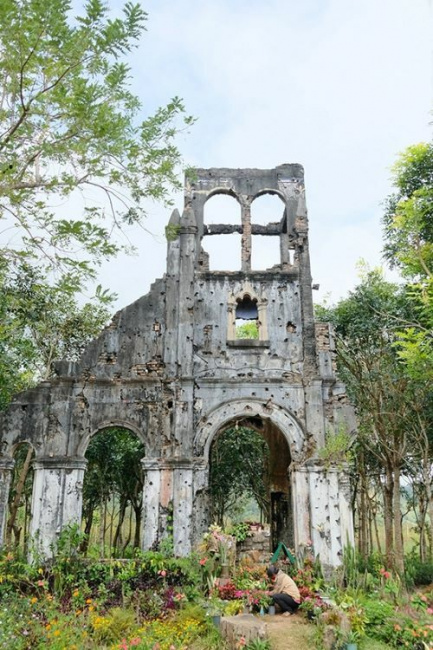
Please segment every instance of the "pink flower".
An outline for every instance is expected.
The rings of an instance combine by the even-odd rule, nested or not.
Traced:
[[[432,607],[428,607],[426,611],[427,611],[428,614],[433,614],[433,609]]]
[[[167,573],[166,570],[161,570],[157,573],[162,577],[166,577]]]
[[[140,644],[140,638],[133,638],[132,640],[131,638],[130,645],[132,646],[136,646]]]
[[[204,566],[205,565],[207,560],[205,559],[200,559],[200,561],[199,562],[201,566]]]
[[[37,586],[43,587],[45,585],[45,581],[44,580],[40,580],[37,582]]]

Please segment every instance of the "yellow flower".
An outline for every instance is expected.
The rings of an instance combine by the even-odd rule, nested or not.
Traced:
[[[78,597],[79,595],[79,590],[75,589],[77,590],[74,590],[73,595],[72,593],[73,597]]]
[[[87,598],[85,602],[88,604],[92,603],[92,599],[91,598]]]
[[[45,627],[46,630],[50,630],[51,628],[51,624],[47,624]]]
[[[55,636],[60,636],[61,633],[60,630],[55,630],[53,634]]]
[[[37,602],[38,600],[38,598],[37,597],[33,597],[30,602],[33,604]]]
[[[39,568],[38,571],[39,574],[43,574],[43,569],[41,568]]]

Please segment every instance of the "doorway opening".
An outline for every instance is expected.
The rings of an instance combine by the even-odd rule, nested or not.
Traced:
[[[239,418],[224,425],[213,440],[210,451],[210,464],[209,487],[212,521],[221,526],[239,523],[243,521],[261,525],[269,532],[271,552],[282,542],[289,547],[293,547],[294,539],[294,530],[291,488],[288,472],[291,460],[289,446],[281,431],[269,420],[256,416]]]
[[[88,446],[85,456],[88,462],[83,483],[82,529],[86,536],[80,548],[83,552],[100,557],[131,557],[135,548],[140,548],[143,511],[143,495],[144,475],[141,461],[145,454],[144,445],[135,434],[128,429],[120,427],[110,427],[99,431],[93,436]]]

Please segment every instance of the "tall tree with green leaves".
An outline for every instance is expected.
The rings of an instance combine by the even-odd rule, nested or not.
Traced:
[[[43,272],[32,265],[23,262],[18,273],[0,273],[0,410],[6,407],[14,393],[26,388],[39,380],[48,379],[52,373],[52,362],[56,359],[62,358],[73,361],[78,359],[89,341],[97,336],[109,318],[109,311],[102,293],[97,303],[88,302],[80,305],[73,294],[67,291],[63,291],[61,285],[51,285]]]
[[[78,307],[77,296],[97,274],[98,264],[125,248],[121,234],[128,225],[144,221],[146,202],[151,199],[170,203],[170,192],[180,186],[177,173],[181,158],[176,143],[176,134],[193,122],[177,96],[143,119],[143,105],[130,89],[130,70],[126,58],[144,36],[147,16],[139,4],[127,1],[120,12],[113,14],[102,0],[87,0],[79,15],[75,15],[71,0],[4,0],[0,5],[0,391],[0,406],[5,405],[13,393],[47,374],[50,360],[56,356],[74,358],[85,340],[96,334],[95,325],[100,328],[106,317],[103,309],[110,303],[110,294],[98,286],[93,305]]]
[[[413,306],[405,288],[385,281],[380,271],[366,271],[361,282],[348,296],[333,308],[326,310],[318,310],[320,319],[332,320],[336,328],[339,372],[346,384],[359,418],[359,452],[356,456],[357,463],[362,458],[364,464],[359,469],[362,476],[369,476],[358,488],[364,491],[364,504],[368,501],[371,482],[382,495],[386,552],[389,563],[402,572],[404,568],[404,552],[400,492],[402,475],[409,472],[409,461],[418,466],[421,457],[425,450],[423,432],[432,426],[431,411],[425,408],[432,397],[431,383],[427,379],[411,377],[397,353],[400,323],[411,319]]]
[[[137,46],[145,30],[146,14],[138,3],[125,2],[122,17],[113,17],[103,0],[88,0],[81,14],[74,17],[71,0],[4,0],[0,5],[0,224],[3,232],[0,257],[11,263],[24,257],[52,270],[62,270],[72,286],[81,286],[82,282],[95,275],[95,266],[103,259],[114,255],[120,248],[112,234],[123,225],[140,222],[144,214],[143,202],[147,199],[167,200],[171,189],[179,186],[176,170],[181,158],[174,141],[178,130],[192,121],[177,96],[143,121],[141,102],[129,89],[130,70],[125,56]],[[86,203],[81,210],[74,201],[66,200],[84,195]]]
[[[433,143],[421,143],[409,147],[399,156],[393,168],[393,183],[396,191],[387,199],[384,223],[385,255],[390,265],[399,269],[407,283],[407,291],[414,307],[414,319],[409,321],[401,321],[399,344],[399,353],[412,376],[433,379]]]

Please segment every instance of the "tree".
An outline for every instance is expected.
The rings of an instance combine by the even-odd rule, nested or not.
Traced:
[[[95,277],[95,266],[104,258],[114,255],[120,249],[112,234],[124,224],[140,223],[144,214],[143,201],[148,198],[167,200],[170,190],[179,186],[176,170],[181,158],[173,140],[181,125],[192,123],[178,97],[140,123],[141,104],[128,88],[129,70],[124,58],[138,43],[145,28],[146,14],[137,3],[125,2],[122,17],[111,18],[107,6],[100,0],[88,0],[81,15],[73,18],[70,0],[51,0],[49,6],[40,0],[4,0],[0,5],[0,218],[5,242],[0,250],[0,257],[8,263],[25,258],[49,269],[64,272],[65,286],[79,287],[89,277]],[[84,207],[82,215],[71,200],[58,211],[55,206],[88,191],[103,194]]]
[[[401,323],[399,342],[399,354],[412,376],[433,378],[433,190],[433,143],[422,143],[407,148],[399,157],[393,169],[393,183],[397,191],[387,199],[384,220],[385,255],[391,266],[398,267],[408,282],[407,291],[414,307],[414,321]]]
[[[1,354],[0,371],[0,410],[6,407],[13,393],[32,385],[35,381],[50,378],[52,371],[52,363],[54,359],[63,358],[69,360],[77,360],[90,340],[96,336],[107,321],[109,313],[105,303],[107,298],[101,290],[98,304],[88,302],[79,306],[74,296],[69,292],[63,290],[62,282],[51,286],[43,272],[31,265],[23,262],[16,273],[0,274],[0,350]]]
[[[73,17],[71,0],[51,0],[48,4],[39,0],[4,0],[0,5],[0,348],[0,408],[5,406],[13,393],[49,374],[50,362],[56,357],[76,358],[86,341],[96,335],[106,318],[105,307],[110,303],[110,294],[98,287],[93,304],[78,308],[77,296],[90,278],[95,278],[98,265],[103,259],[115,255],[122,247],[119,235],[126,224],[142,223],[146,199],[169,201],[169,192],[180,185],[176,173],[181,157],[175,143],[177,132],[192,122],[177,97],[143,120],[141,103],[129,88],[129,69],[125,57],[138,43],[145,29],[146,15],[138,3],[126,2],[121,17],[112,18],[106,5],[100,0],[88,0],[80,16]]]
[[[132,507],[135,519],[134,547],[139,547],[142,515],[142,495],[144,479],[141,463],[145,451],[142,443],[128,430],[115,427],[98,432],[91,441],[86,453],[88,462],[83,485],[83,514],[85,522],[86,549],[93,525],[95,513],[98,509],[101,515],[100,532],[100,552],[103,557],[106,546],[125,549],[131,540],[131,530],[122,541],[122,530],[128,505]],[[111,518],[108,512],[109,501],[112,505]],[[117,520],[116,530],[113,534],[115,516]],[[109,529],[109,540],[107,545],[107,533]]]
[[[355,457],[362,482],[357,487],[364,508],[370,503],[371,483],[375,483],[377,491],[382,493],[385,530],[386,553],[389,561],[402,573],[404,566],[402,519],[400,500],[401,475],[408,472],[408,461],[418,466],[425,440],[422,433],[432,425],[431,412],[424,407],[433,396],[429,380],[411,377],[398,356],[396,345],[399,340],[399,329],[402,321],[410,321],[412,314],[412,304],[405,289],[384,280],[378,270],[365,272],[360,285],[335,307],[319,314],[320,318],[333,321],[337,332],[337,350],[339,370],[356,408],[359,419],[359,449]],[[360,517],[364,528],[370,515],[361,510]],[[365,528],[361,531],[365,539]]]
[[[269,447],[261,435],[255,431],[241,426],[231,427],[220,434],[212,446],[211,457],[210,490],[213,512],[213,520],[220,525],[223,525],[225,517],[235,510],[236,505],[241,501],[244,495],[252,496],[265,514],[269,515]]]

